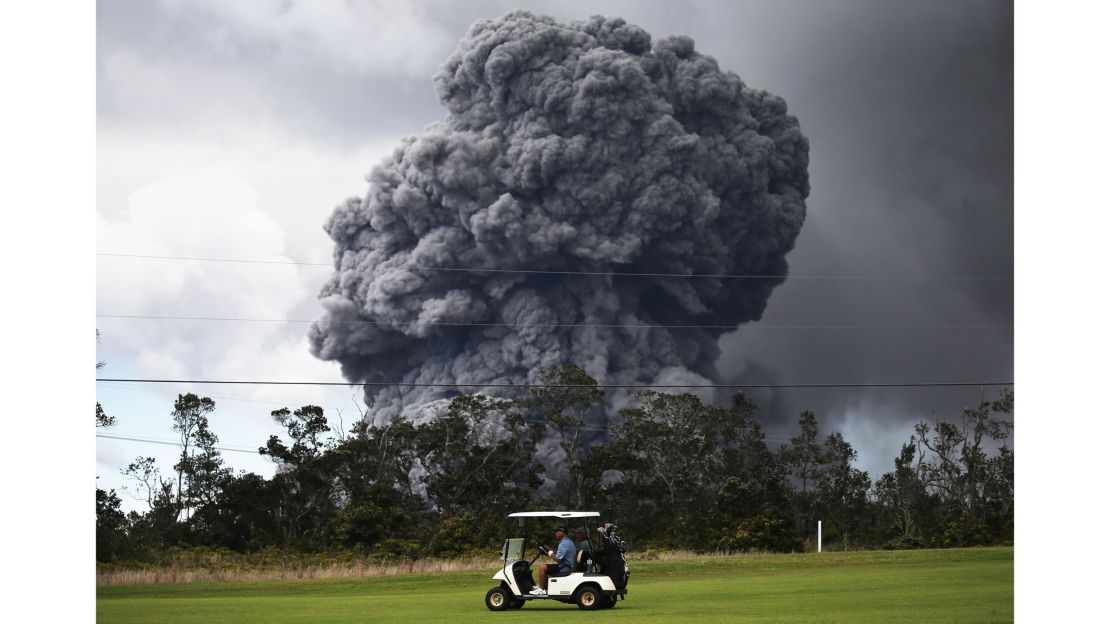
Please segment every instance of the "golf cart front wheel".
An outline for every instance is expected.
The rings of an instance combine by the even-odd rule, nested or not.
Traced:
[[[606,609],[615,607],[618,601],[617,595],[605,597],[602,600],[601,608]]]
[[[585,587],[580,589],[575,596],[576,602],[579,608],[585,610],[593,610],[597,609],[601,606],[604,599],[598,590],[593,587]]]
[[[489,590],[485,597],[485,603],[488,609],[492,611],[502,611],[510,607],[513,598],[508,591],[501,587],[496,587]]]

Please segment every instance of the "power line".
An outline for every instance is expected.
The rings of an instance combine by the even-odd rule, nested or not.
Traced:
[[[276,319],[232,317],[185,316],[103,314],[95,314],[99,318],[202,321],[281,323],[307,323],[392,326],[401,325],[415,325],[461,327],[506,327],[515,328],[534,327],[567,328],[691,329],[843,329],[847,330],[870,329],[986,329],[1013,328],[1014,324],[909,324],[887,325],[773,325],[703,325],[693,324],[671,325],[584,323],[580,324],[548,323],[441,322],[437,321],[408,321],[404,322],[367,320],[295,319]]]
[[[413,265],[414,269],[430,271],[461,272],[479,272],[521,274],[578,275],[612,277],[652,277],[685,278],[744,279],[785,279],[818,280],[1012,280],[1012,277],[998,276],[906,276],[856,275],[803,275],[781,274],[696,274],[674,273],[582,271],[548,270],[435,267]]]
[[[973,280],[1013,281],[1013,276],[941,276],[919,275],[814,275],[764,274],[697,274],[654,272],[626,272],[508,269],[469,267],[438,267],[419,265],[410,265],[406,268],[426,271],[523,274],[603,276],[608,277],[654,277],[740,279],[777,279],[822,280],[946,280],[968,281]],[[305,266],[334,267],[333,263],[319,263],[291,261],[195,257],[108,253],[97,253],[96,256],[187,261]]]
[[[97,253],[96,256],[107,257],[134,258],[188,261],[214,262],[229,263],[263,264],[284,265],[309,266],[332,267],[332,263],[316,263],[285,260],[230,259],[195,257],[169,256],[134,254],[102,253]]]
[[[102,433],[97,433],[96,437],[100,438],[162,445],[182,447],[181,442],[163,439],[112,434]],[[257,456],[262,456],[258,451],[244,448],[221,446],[214,446],[213,448],[220,451],[246,453]],[[610,428],[606,426],[585,425],[578,427],[571,426],[565,428],[583,431],[608,432]],[[762,440],[769,442],[788,442],[789,438],[778,436],[763,436]],[[532,425],[540,421],[529,421]]]
[[[208,398],[250,403],[287,406],[296,404],[303,405],[310,404],[317,405],[312,401],[293,400],[282,401],[270,400],[252,399],[234,396],[207,394]],[[108,384],[97,380],[97,384],[101,387],[113,389],[175,395],[177,392],[167,388],[160,389]],[[328,405],[323,405],[322,408],[341,411],[351,409],[357,409],[350,406],[343,407]]]
[[[181,447],[181,443],[164,439],[150,438],[144,438],[102,433],[97,433],[95,437],[120,440],[140,442]],[[218,446],[213,446],[214,449],[222,451],[248,453],[259,455],[258,451],[241,448]]]
[[[205,393],[206,397],[217,399],[231,400],[265,404],[286,405],[298,404],[305,405],[316,405],[310,401],[265,401]],[[141,391],[164,394],[176,394],[176,392],[166,389],[158,389],[104,384],[99,379],[97,383],[103,387],[134,391]],[[581,426],[572,426],[566,427],[571,429],[585,431],[607,432],[611,429],[606,425],[596,425],[586,424]],[[180,446],[177,442],[153,439],[119,438],[140,441],[149,441],[164,444],[173,444]],[[773,441],[787,441],[787,438],[772,436],[764,436],[765,439]],[[548,421],[540,420],[526,420],[530,424],[540,424]],[[341,408],[333,406],[323,406],[321,407],[342,411],[348,408]],[[100,437],[119,437],[112,435],[104,434]]]
[[[784,384],[765,383],[761,384],[551,384],[471,383],[380,382],[340,382],[249,380],[193,380],[100,378],[96,381],[138,383],[222,384],[231,385],[301,385],[312,386],[433,387],[456,388],[517,388],[521,389],[544,388],[649,388],[666,389],[697,388],[757,389],[815,388],[847,388],[980,387],[1013,386],[1014,382],[920,382],[898,383],[806,383]]]
[[[566,426],[563,428],[583,431],[609,432],[613,429],[607,425],[587,425],[578,426]],[[789,442],[791,438],[784,436],[769,436],[764,434],[760,439],[771,442]],[[525,420],[529,424],[542,424],[546,421],[540,420]]]

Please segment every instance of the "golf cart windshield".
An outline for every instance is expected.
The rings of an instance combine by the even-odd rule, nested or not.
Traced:
[[[535,542],[533,535],[531,518],[515,518],[509,517],[508,524],[507,538],[503,547],[503,560],[510,562],[525,559],[525,550],[531,542]]]
[[[525,539],[523,537],[506,539],[503,557],[504,561],[516,561],[524,558]]]

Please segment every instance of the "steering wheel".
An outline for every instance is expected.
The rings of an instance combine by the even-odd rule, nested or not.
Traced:
[[[537,545],[538,554],[530,560],[528,564],[530,568],[541,556],[548,556],[548,549],[542,545],[538,544]]]

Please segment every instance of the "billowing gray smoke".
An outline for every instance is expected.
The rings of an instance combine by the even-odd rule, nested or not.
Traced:
[[[808,187],[808,142],[782,98],[745,86],[735,74],[720,70],[714,58],[698,54],[687,36],[653,40],[644,30],[618,19],[597,17],[568,24],[516,11],[501,18],[477,22],[433,80],[448,117],[407,139],[371,173],[369,195],[338,207],[325,226],[336,245],[336,270],[320,296],[327,313],[309,332],[315,355],[340,362],[349,381],[470,384],[527,383],[542,369],[565,362],[577,363],[598,379],[610,383],[704,383],[717,378],[718,336],[732,327],[759,318],[778,279],[735,279],[566,274],[558,272],[784,275],[787,271],[786,255],[803,225]],[[424,407],[457,391],[433,387],[368,387],[376,418],[420,418]]]

